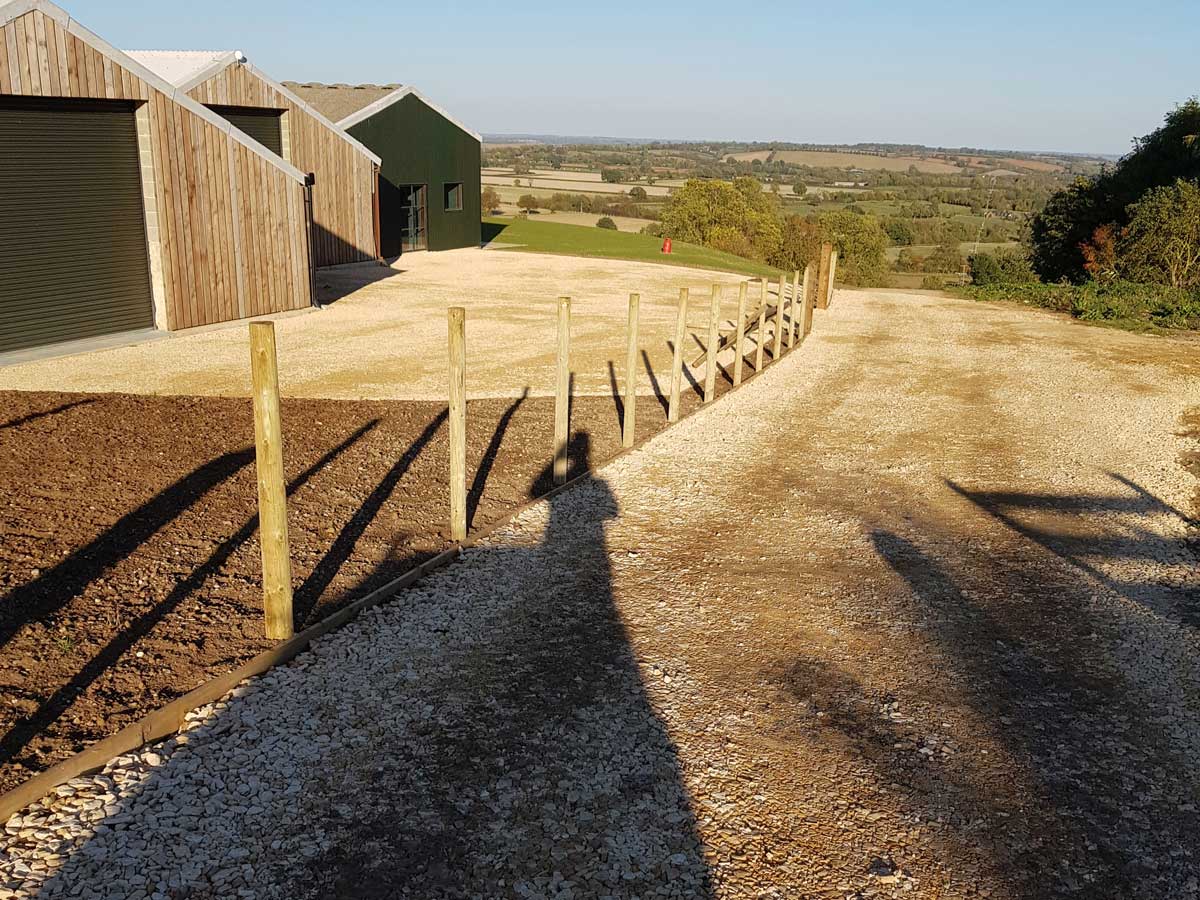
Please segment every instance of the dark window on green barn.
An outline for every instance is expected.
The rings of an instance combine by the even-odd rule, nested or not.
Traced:
[[[444,207],[445,211],[461,211],[463,208],[463,186],[461,182],[458,183],[446,183],[444,186]]]

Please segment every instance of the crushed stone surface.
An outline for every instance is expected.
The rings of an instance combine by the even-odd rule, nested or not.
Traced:
[[[181,735],[114,761],[8,820],[0,837],[0,900],[16,897],[476,897],[1197,898],[1199,889],[1200,595],[1193,474],[1200,368],[1181,343],[1098,330],[1020,310],[912,295],[844,292],[805,344],[746,387],[612,463],[584,484],[530,508],[452,565],[316,643],[310,651],[192,715]]]

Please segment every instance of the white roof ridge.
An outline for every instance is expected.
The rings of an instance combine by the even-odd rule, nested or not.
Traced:
[[[402,85],[383,97],[349,115],[338,121],[337,125],[344,129],[364,120],[410,95],[415,97],[461,130],[481,143],[483,138],[444,109],[433,102],[415,87],[411,85]]]
[[[186,94],[231,66],[240,63],[256,77],[265,82],[305,112],[319,121],[377,165],[381,165],[381,158],[359,142],[309,104],[252,64],[240,50],[214,51],[125,51],[136,59],[139,53],[160,54],[163,60],[172,56],[206,60],[203,66],[194,66],[178,72],[172,78],[164,70],[159,73],[173,82],[177,90]]]
[[[32,11],[37,10],[53,19],[67,32],[128,71],[175,103],[213,126],[296,181],[305,182],[305,174],[235,127],[220,116],[186,95],[156,72],[135,58],[113,46],[70,16],[66,11],[49,0],[0,0],[0,27]]]

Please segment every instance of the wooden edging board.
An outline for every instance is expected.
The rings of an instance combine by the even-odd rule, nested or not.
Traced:
[[[48,795],[56,787],[74,778],[101,770],[109,760],[176,733],[185,721],[188,712],[218,700],[246,679],[261,674],[296,657],[318,638],[342,626],[362,612],[388,600],[426,575],[450,564],[466,549],[511,523],[519,515],[535,505],[552,498],[593,477],[618,460],[641,449],[648,442],[669,430],[675,423],[670,423],[629,448],[618,451],[599,465],[517,507],[504,517],[480,530],[292,637],[261,653],[229,672],[219,675],[114,733],[27,780],[0,796],[0,822],[5,822],[15,813]],[[755,371],[739,385],[730,387],[718,400],[742,389],[775,365],[773,361],[760,371]],[[715,406],[701,404],[681,417],[680,422]]]

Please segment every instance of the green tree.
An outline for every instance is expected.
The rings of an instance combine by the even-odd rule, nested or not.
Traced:
[[[483,189],[481,195],[481,207],[486,215],[501,207],[501,199],[499,193],[493,187],[489,186]]]
[[[535,211],[539,206],[539,202],[537,198],[530,194],[523,194],[518,200],[517,204],[519,208],[527,212]]]
[[[892,246],[912,246],[915,242],[915,235],[911,224],[903,219],[889,218],[884,221],[883,226]]]
[[[958,273],[962,271],[964,260],[957,241],[947,241],[938,245],[932,253],[927,257],[923,268],[925,272],[944,273]]]
[[[645,189],[640,186],[633,186],[628,192],[629,199],[640,202],[647,200],[648,195]]]
[[[1131,208],[1151,189],[1173,184],[1177,179],[1192,180],[1200,178],[1200,154],[1195,136],[1200,133],[1200,102],[1194,97],[1168,113],[1162,126],[1150,134],[1134,142],[1134,149],[1116,165],[1095,178],[1079,180],[1051,197],[1041,212],[1032,218],[1030,232],[1033,267],[1044,281],[1066,280],[1081,283],[1088,277],[1082,248],[1101,226],[1111,225],[1118,231],[1130,222]]]
[[[881,284],[885,281],[888,269],[886,257],[887,236],[879,222],[874,216],[857,214],[841,210],[823,214],[819,220],[824,239],[833,242],[838,250],[838,277],[849,284],[868,286]]]
[[[798,215],[791,215],[784,220],[781,232],[781,246],[778,255],[770,261],[770,264],[784,270],[803,270],[808,264],[818,262],[822,240],[822,232],[818,223]]]
[[[618,230],[616,225],[612,218],[606,216],[601,218],[597,222],[596,227],[608,230]]]
[[[807,185],[802,182],[798,181],[793,184],[792,189],[794,195],[797,196],[802,197],[806,195],[808,191]]]
[[[718,241],[723,250],[734,244],[740,248],[740,255],[765,261],[777,254],[783,240],[776,199],[762,190],[762,185],[753,178],[739,177],[732,183],[716,180],[691,179],[670,197],[663,209],[662,218],[665,233],[678,240],[714,247]],[[734,233],[741,235],[744,240],[732,238]]]
[[[1179,179],[1171,185],[1153,189],[1130,208],[1130,222],[1121,235],[1117,251],[1120,269],[1135,280],[1168,284],[1177,289],[1200,287],[1200,183]]]
[[[601,169],[601,177],[603,182],[610,183],[618,183],[624,180],[624,173],[621,169],[613,167],[607,167]]]
[[[901,250],[895,263],[895,267],[898,272],[914,273],[922,271],[924,267],[925,261],[924,257],[916,253],[910,248],[906,247]]]

